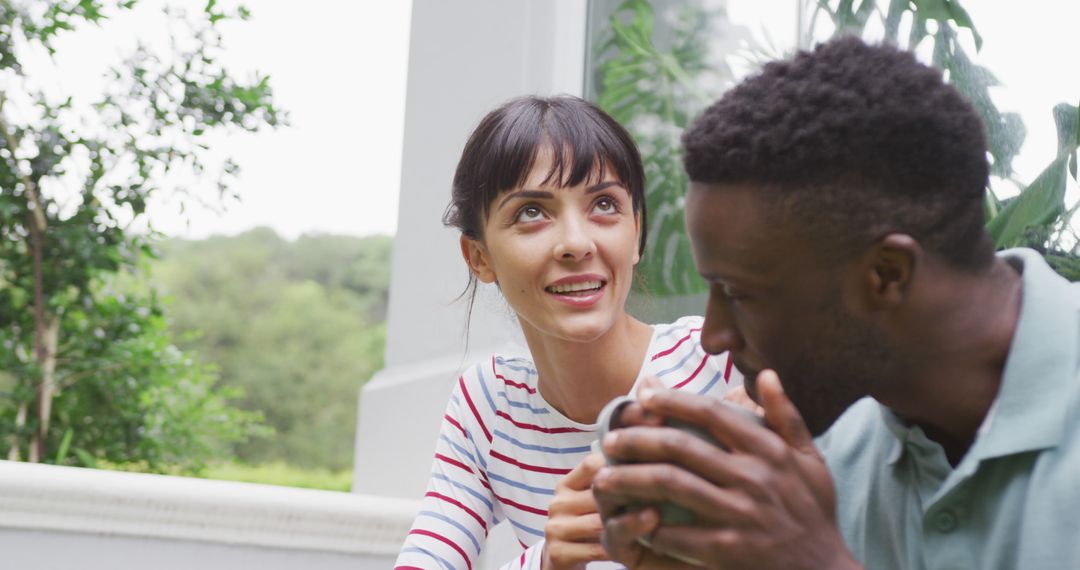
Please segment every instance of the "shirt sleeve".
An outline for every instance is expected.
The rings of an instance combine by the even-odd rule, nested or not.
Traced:
[[[486,444],[483,433],[474,428],[481,420],[462,408],[464,382],[460,380],[451,397],[440,430],[428,486],[421,507],[396,561],[395,570],[471,570],[480,553],[489,530],[499,519],[499,511],[486,476],[485,453],[478,437]]]

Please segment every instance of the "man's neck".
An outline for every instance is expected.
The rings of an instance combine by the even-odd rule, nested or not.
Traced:
[[[912,348],[912,368],[907,379],[899,382],[892,394],[885,394],[879,400],[908,422],[920,426],[929,438],[941,444],[951,465],[955,466],[966,455],[1000,390],[1004,367],[1019,319],[1022,281],[1017,272],[1001,260],[996,260],[988,274],[977,276],[955,276],[942,280],[929,294],[923,310],[912,319],[911,338],[920,339]]]

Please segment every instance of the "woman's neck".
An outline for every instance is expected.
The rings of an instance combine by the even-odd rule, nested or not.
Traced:
[[[545,401],[567,417],[579,423],[588,424],[594,423],[602,407],[614,397],[628,393],[637,378],[652,336],[652,328],[629,315],[625,316],[602,336],[589,343],[570,341],[545,335],[524,326],[525,336],[539,376],[539,390]]]

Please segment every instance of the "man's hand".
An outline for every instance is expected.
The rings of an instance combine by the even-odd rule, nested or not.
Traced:
[[[795,406],[788,400],[774,371],[763,371],[758,377],[758,388],[769,429],[759,427],[715,399],[647,386],[639,395],[643,413],[669,417],[704,427],[730,451],[726,451],[682,431],[665,427],[633,427],[610,433],[603,442],[605,454],[621,464],[603,469],[594,480],[593,489],[605,522],[604,543],[613,558],[633,568],[693,568],[666,555],[701,561],[707,568],[858,568],[842,541],[835,519],[835,494],[830,474]],[[654,507],[627,514],[627,504],[657,504],[670,500],[691,509],[697,516],[696,526],[662,526]],[[637,542],[642,536],[650,542],[651,550]]]
[[[549,506],[549,517],[545,526],[545,543],[541,568],[545,570],[582,570],[589,561],[611,559],[600,544],[602,524],[590,487],[597,472],[606,464],[603,455],[594,453],[588,456],[557,484],[554,497]]]

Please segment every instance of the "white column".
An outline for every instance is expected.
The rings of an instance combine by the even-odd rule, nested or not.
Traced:
[[[423,495],[438,429],[452,383],[473,357],[486,354],[519,334],[510,312],[495,291],[482,291],[473,313],[467,358],[463,336],[466,302],[453,302],[467,282],[467,272],[459,251],[457,231],[442,227],[441,218],[449,199],[452,175],[466,138],[482,116],[507,99],[526,94],[549,95],[563,93],[582,95],[584,78],[586,2],[578,0],[414,0],[412,14],[398,230],[394,243],[385,367],[365,386],[360,398],[353,492],[413,498]]]

